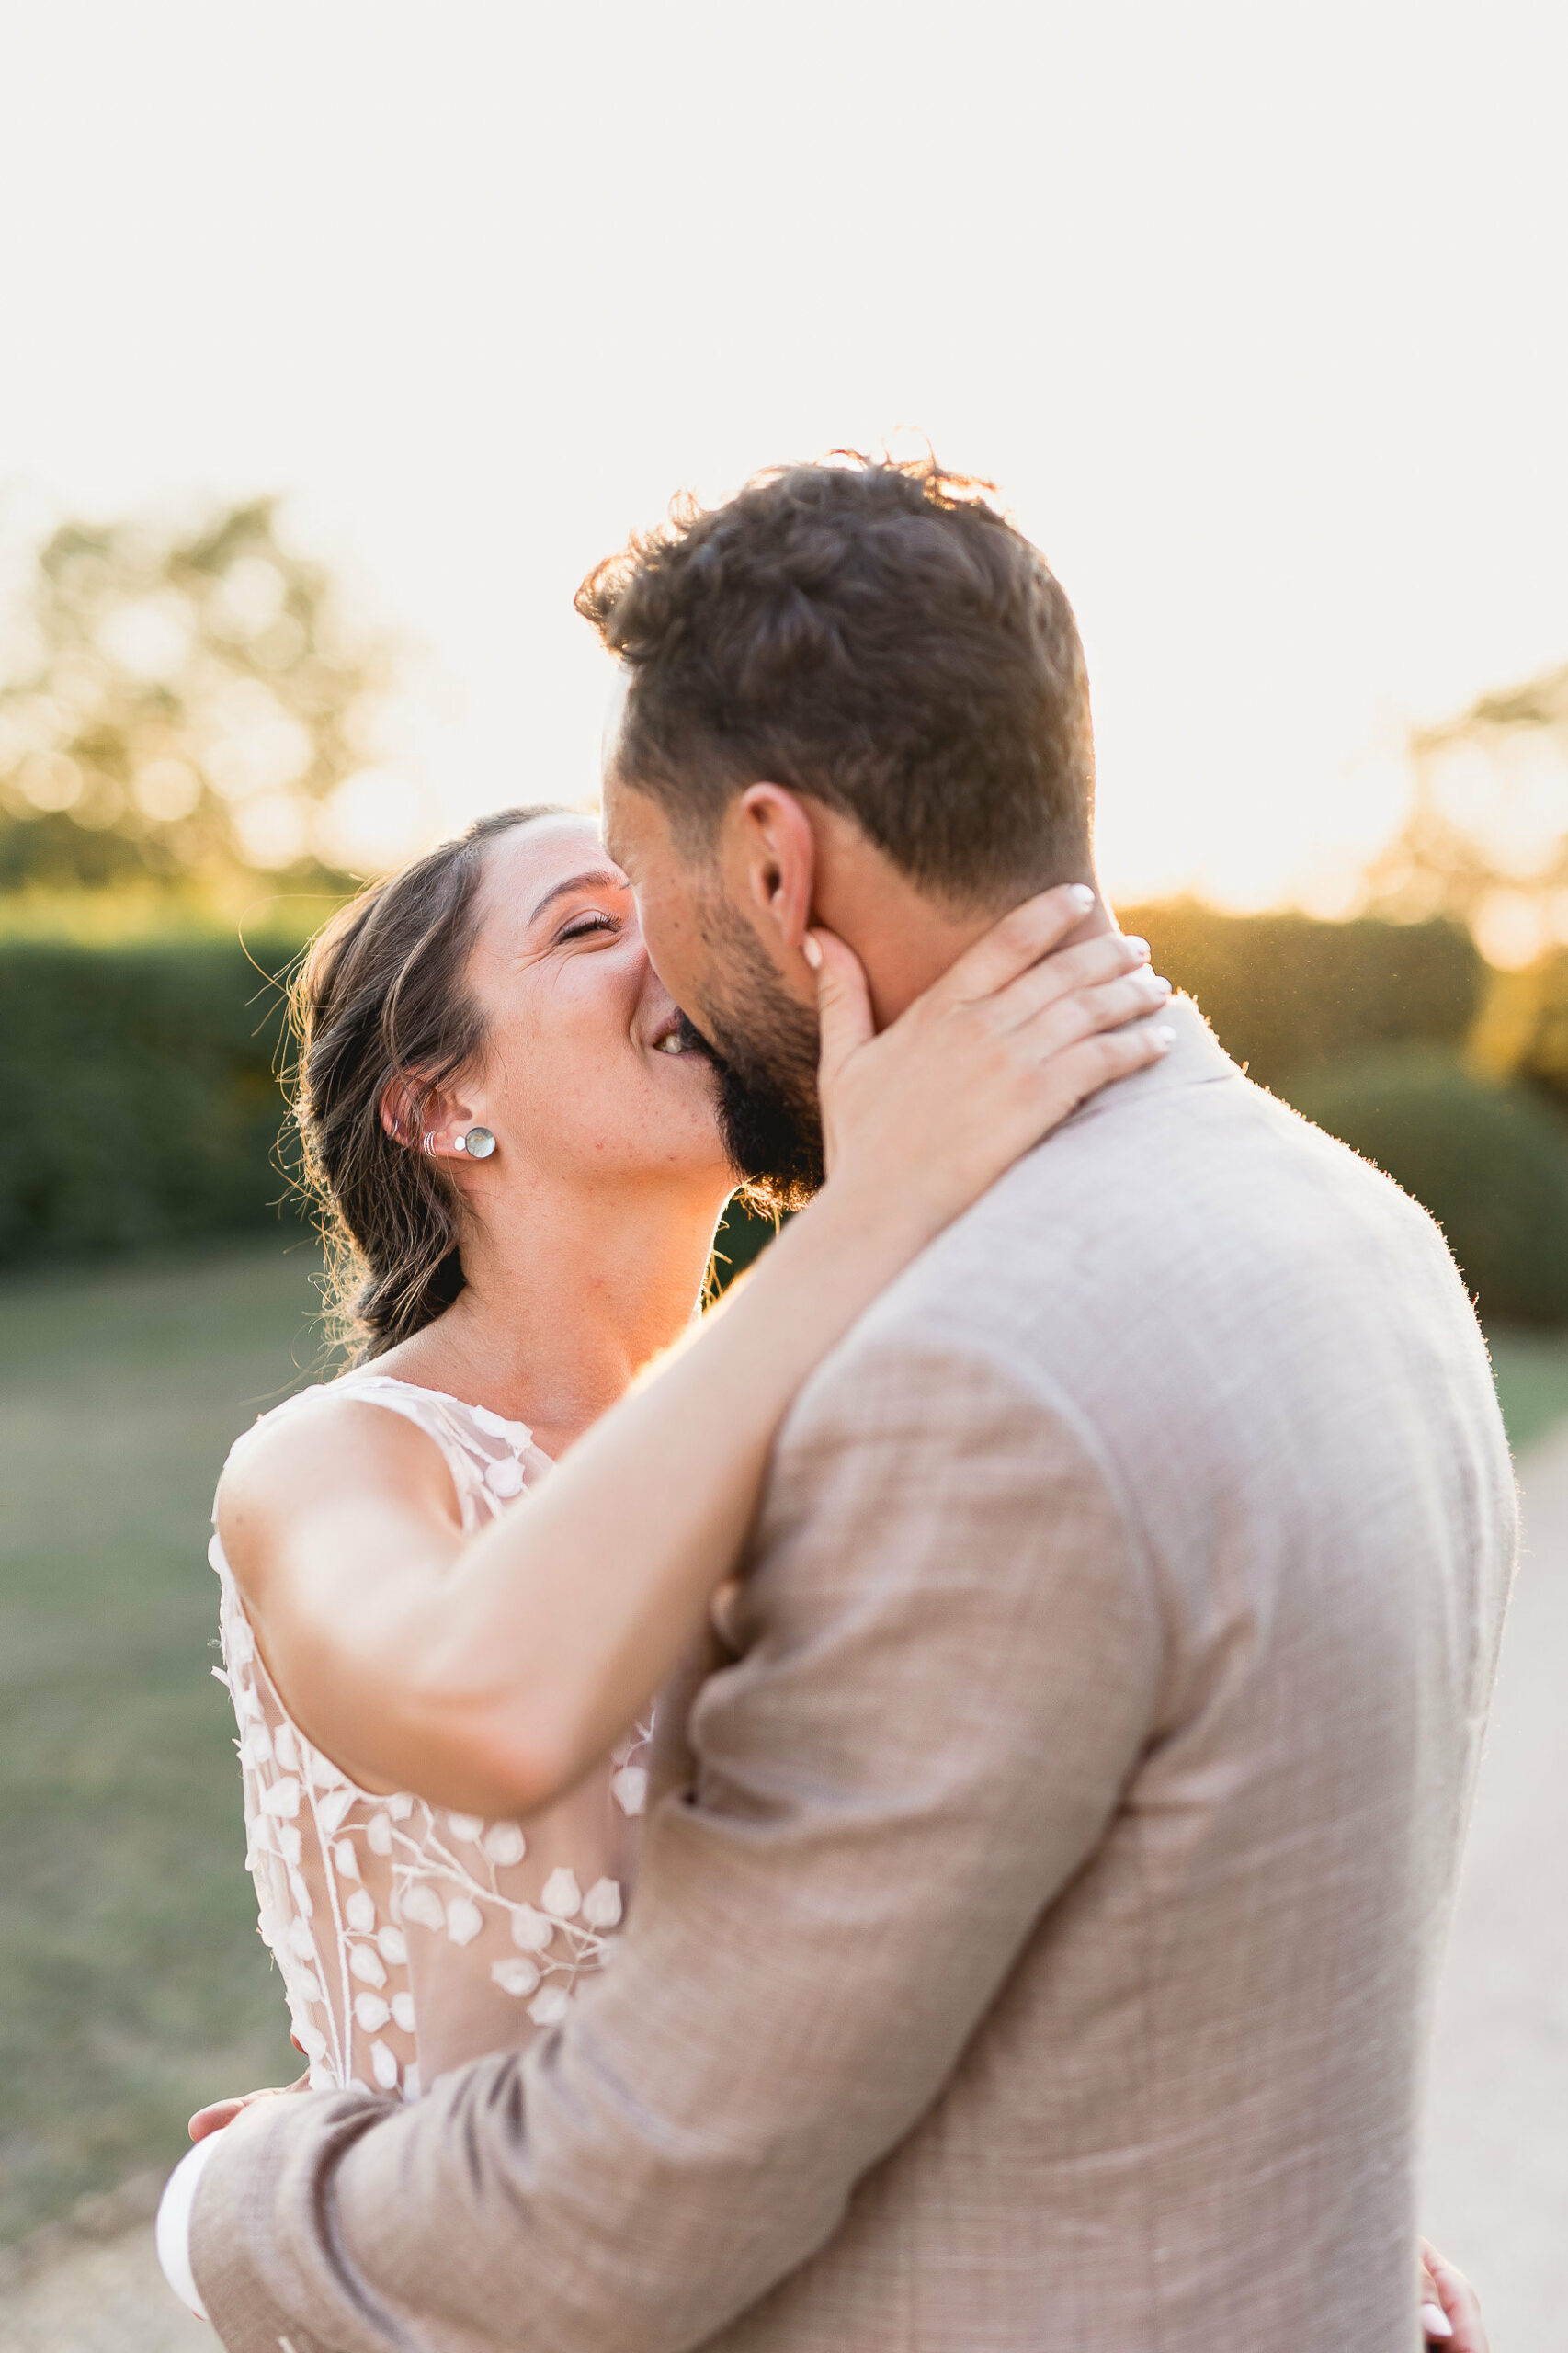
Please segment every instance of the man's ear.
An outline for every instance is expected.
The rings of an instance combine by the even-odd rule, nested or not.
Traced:
[[[740,796],[734,809],[735,852],[745,867],[745,882],[761,924],[773,929],[782,949],[798,950],[811,923],[816,876],[816,843],[812,820],[801,797],[785,788],[765,781],[749,786]]]

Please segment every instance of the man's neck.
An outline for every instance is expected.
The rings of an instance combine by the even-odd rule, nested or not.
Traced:
[[[866,972],[878,1028],[888,1026],[1007,912],[1017,899],[977,907],[956,905],[935,897],[903,874],[856,825],[827,811],[825,824],[815,824],[819,851],[813,914],[818,924],[837,933],[854,949]],[[1074,943],[1113,927],[1113,916],[1098,896],[1093,909],[1071,937]],[[1084,879],[1097,889],[1093,874],[1062,876],[1062,881]]]

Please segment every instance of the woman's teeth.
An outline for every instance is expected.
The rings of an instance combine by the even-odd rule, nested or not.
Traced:
[[[657,1051],[665,1053],[677,1055],[684,1053],[687,1050],[683,1040],[679,1032],[672,1032],[658,1042]]]

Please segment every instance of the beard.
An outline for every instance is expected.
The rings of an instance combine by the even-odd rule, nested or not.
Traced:
[[[704,1051],[716,1068],[721,1138],[732,1166],[755,1200],[778,1211],[798,1211],[821,1187],[825,1176],[823,1130],[817,1087],[819,1037],[815,1016],[785,991],[748,926],[721,907],[709,910],[703,931],[721,951],[715,961],[723,983],[706,1008],[700,1029],[681,1011],[682,1036],[687,1045]]]

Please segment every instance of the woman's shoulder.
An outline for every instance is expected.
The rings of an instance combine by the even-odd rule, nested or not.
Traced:
[[[357,1465],[383,1491],[387,1477],[404,1465],[416,1477],[425,1449],[407,1444],[407,1424],[425,1429],[437,1455],[447,1452],[432,1415],[411,1409],[406,1399],[381,1393],[397,1391],[401,1384],[349,1374],[303,1388],[261,1414],[229,1449],[219,1486],[219,1502],[243,1495],[248,1501],[263,1501],[270,1489],[298,1493],[318,1469],[330,1469],[351,1484]],[[381,1409],[390,1405],[399,1416],[395,1421]]]
[[[337,1481],[352,1483],[357,1464],[381,1497],[403,1483],[420,1489],[443,1465],[466,1517],[469,1491],[483,1491],[491,1506],[506,1502],[549,1469],[525,1424],[371,1367],[356,1367],[332,1380],[301,1390],[260,1415],[230,1449],[219,1490],[219,1505],[242,1494],[248,1502],[265,1502],[273,1492],[296,1493],[324,1469]],[[429,1444],[408,1444],[411,1427]]]
[[[456,1432],[528,1444],[532,1436],[525,1425],[451,1395],[370,1366],[358,1365],[295,1391],[265,1411],[234,1440],[231,1454],[260,1438],[290,1429],[369,1405],[391,1412],[442,1438]]]
[[[373,1390],[368,1390],[362,1377],[352,1372],[301,1387],[259,1413],[255,1420],[234,1438],[228,1453],[226,1467],[232,1467],[257,1449],[274,1450],[281,1439],[309,1443],[312,1435],[341,1420],[346,1405],[380,1402]]]
[[[406,1421],[375,1410],[373,1400],[335,1381],[301,1392],[262,1415],[231,1449],[217,1486],[212,1518],[222,1557],[244,1591],[257,1590],[278,1561],[323,1517],[340,1542],[346,1512],[381,1526],[388,1509],[425,1518],[468,1520],[449,1457],[434,1438],[412,1433]]]

